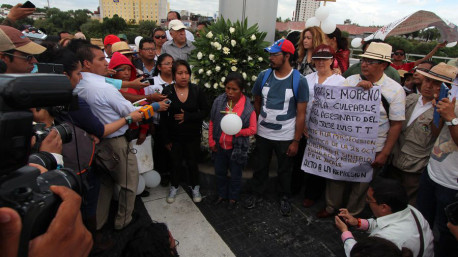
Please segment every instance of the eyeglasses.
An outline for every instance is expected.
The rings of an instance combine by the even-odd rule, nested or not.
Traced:
[[[28,62],[31,62],[33,60],[34,56],[35,55],[27,55],[25,56],[21,55],[17,55],[5,52],[2,53],[4,54],[16,57],[23,59],[24,59]]]
[[[276,52],[278,53],[270,53],[270,55],[271,57],[276,56],[282,55],[284,53],[280,52]]]
[[[172,65],[172,62],[165,62],[167,63],[162,63],[161,66],[168,66]]]
[[[139,50],[148,51],[154,51],[157,49],[153,48],[144,48]]]
[[[383,63],[381,62],[383,61],[369,59],[363,58],[361,59],[361,63],[366,63],[370,65],[377,64]]]
[[[166,39],[166,35],[157,35],[153,37],[156,39]]]
[[[401,55],[399,56],[404,56],[405,54],[400,52],[396,52],[392,54],[397,56]]]

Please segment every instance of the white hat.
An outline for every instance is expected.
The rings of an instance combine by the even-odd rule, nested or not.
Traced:
[[[173,20],[169,22],[169,27],[168,25],[169,30],[172,30],[177,31],[183,29],[185,29],[186,28],[183,23],[179,20]]]
[[[374,42],[370,43],[367,49],[364,53],[358,56],[366,58],[371,59],[380,60],[391,63],[391,58],[392,46],[388,44],[384,43],[377,42]]]
[[[453,81],[456,77],[458,71],[456,67],[441,62],[433,67],[429,70],[427,70],[423,71],[419,69],[418,68],[416,72],[420,73],[422,75],[438,81],[444,82],[456,85]]]

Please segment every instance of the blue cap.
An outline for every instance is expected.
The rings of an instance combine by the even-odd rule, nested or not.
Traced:
[[[274,44],[264,49],[264,51],[271,53],[286,52],[294,55],[295,49],[294,45],[288,40],[283,38],[278,40],[274,43]]]

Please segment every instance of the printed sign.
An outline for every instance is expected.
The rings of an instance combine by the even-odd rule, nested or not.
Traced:
[[[311,114],[309,119],[308,132],[309,136],[302,163],[302,168],[305,172],[336,180],[358,182],[369,182],[372,178],[372,169],[371,164],[375,158],[381,96],[380,87],[373,87],[370,91],[359,87],[350,87],[315,85],[314,101],[311,107]]]

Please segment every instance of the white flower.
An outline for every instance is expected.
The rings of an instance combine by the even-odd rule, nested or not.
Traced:
[[[253,34],[250,39],[253,41],[257,39],[256,38],[255,34]]]
[[[262,62],[263,60],[262,56],[261,58],[260,56],[258,59],[259,62]]]
[[[212,38],[213,36],[212,32],[211,31],[207,33],[206,37],[208,38]]]
[[[243,79],[246,79],[247,75],[244,71],[242,74]]]
[[[230,26],[229,32],[232,34],[235,32],[235,28],[231,27]]]
[[[250,56],[248,56],[247,60],[250,61],[254,59]]]
[[[257,78],[258,77],[253,75],[251,79],[253,80],[251,81],[256,81]]]
[[[212,86],[208,83],[206,83],[203,85],[207,88],[210,88]]]
[[[214,43],[216,42],[210,42],[210,44],[213,48],[214,47]]]
[[[233,72],[237,71],[237,67],[236,66],[232,66],[231,69]]]
[[[222,83],[220,83],[220,87],[223,88],[226,86]]]
[[[230,49],[226,47],[225,46],[222,50],[225,55],[228,55],[230,53]]]
[[[221,82],[224,82],[226,78],[224,77],[222,77],[221,80]]]
[[[232,65],[236,65],[238,61],[236,60],[238,59],[231,59],[230,62]]]
[[[209,60],[214,60],[214,55],[213,54],[209,54]]]
[[[201,74],[205,71],[203,69],[199,69],[198,72],[200,74]]]
[[[220,66],[216,66],[215,69],[216,72],[218,72],[222,69],[221,68]]]
[[[234,46],[235,48],[236,42],[235,40],[231,40],[231,44],[233,48]]]
[[[209,69],[206,73],[207,76],[210,76],[212,73],[211,69],[210,71]]]
[[[221,50],[222,46],[220,43],[216,42],[215,45],[215,46],[218,51]]]
[[[213,88],[216,89],[218,88],[218,83],[214,83]]]
[[[200,52],[198,52],[197,55],[197,59],[200,60],[202,59],[203,54]]]

